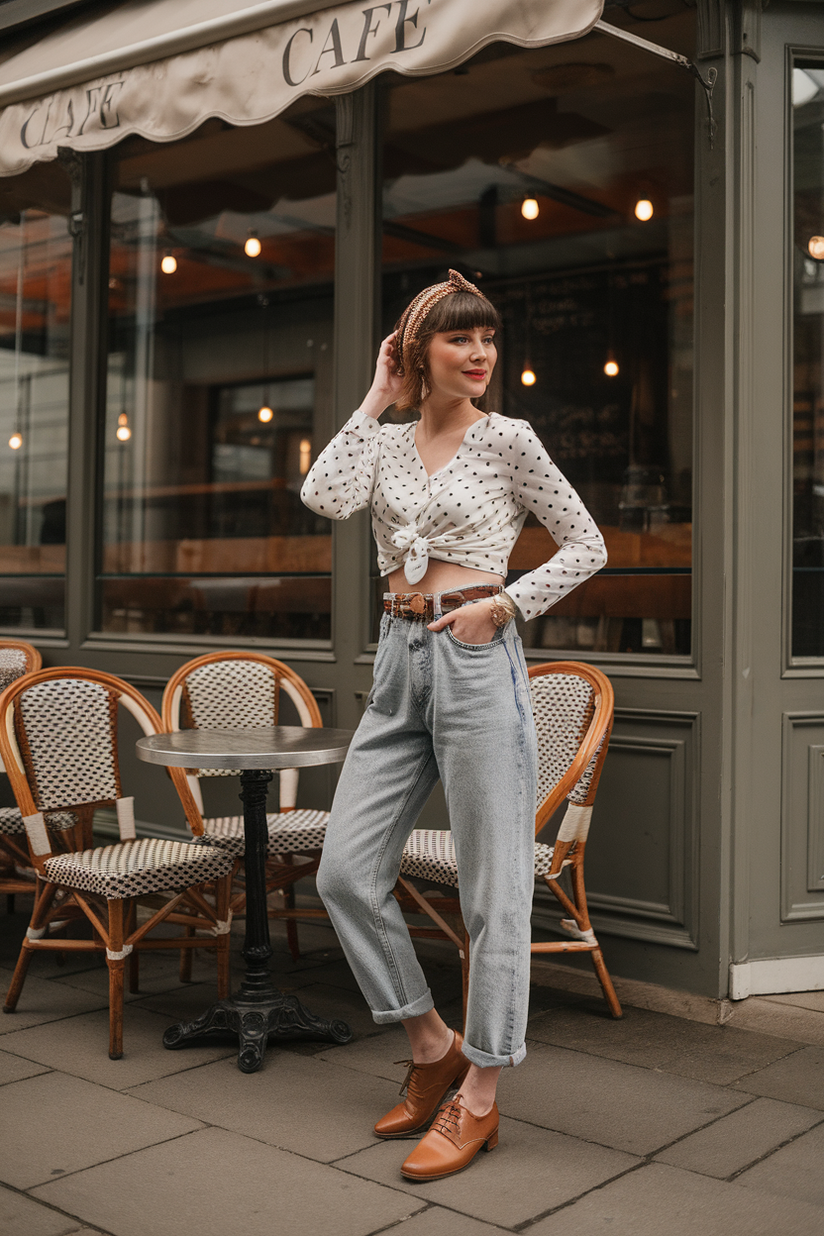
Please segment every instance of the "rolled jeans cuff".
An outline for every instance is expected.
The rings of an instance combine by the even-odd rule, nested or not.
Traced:
[[[416,1000],[396,1010],[378,1011],[372,1010],[372,1016],[375,1023],[380,1024],[393,1023],[424,1014],[434,1008],[434,1002],[430,988]]]
[[[495,1055],[481,1051],[465,1041],[462,1050],[465,1057],[472,1063],[482,1068],[515,1066],[521,1063],[525,1057],[527,1049],[525,1043],[514,1053],[510,1055]]]

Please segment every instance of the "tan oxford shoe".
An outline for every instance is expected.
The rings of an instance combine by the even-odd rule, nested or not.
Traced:
[[[377,1122],[373,1130],[381,1138],[401,1138],[411,1136],[421,1131],[429,1123],[451,1086],[461,1084],[471,1063],[462,1054],[462,1035],[455,1030],[452,1046],[440,1060],[427,1064],[416,1064],[408,1061],[409,1071],[401,1090],[401,1095],[406,1088],[405,1099]]]
[[[481,1148],[491,1151],[498,1145],[499,1113],[496,1103],[487,1114],[477,1118],[460,1102],[462,1095],[458,1096],[443,1105],[429,1130],[402,1165],[401,1172],[405,1178],[422,1181],[436,1180],[456,1173],[467,1167]]]

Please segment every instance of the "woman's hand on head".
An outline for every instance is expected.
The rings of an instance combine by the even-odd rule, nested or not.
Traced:
[[[454,637],[462,643],[471,644],[490,644],[494,638],[497,628],[491,617],[492,598],[461,606],[429,624],[427,629],[438,632],[451,625]]]
[[[375,374],[371,388],[361,406],[360,410],[369,416],[377,417],[389,406],[395,402],[401,391],[403,379],[398,373],[395,343],[396,332],[393,332],[381,342],[376,365]]]

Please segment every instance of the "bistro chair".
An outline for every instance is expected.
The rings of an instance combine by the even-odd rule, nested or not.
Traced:
[[[193,728],[230,729],[279,725],[281,690],[291,700],[302,726],[323,727],[320,712],[310,689],[300,676],[278,660],[254,652],[228,651],[203,655],[182,666],[169,681],[164,692],[162,706],[163,727],[168,731]],[[322,908],[296,908],[294,896],[295,881],[314,874],[318,870],[329,814],[326,810],[297,809],[298,769],[279,771],[279,811],[267,814],[268,829],[267,892],[280,891],[284,904],[282,909],[270,909],[269,917],[286,919],[287,942],[294,960],[300,956],[296,921],[327,916]],[[232,854],[239,870],[245,846],[243,815],[204,818],[204,839]],[[204,809],[198,778],[238,775],[231,770],[188,770],[189,787],[201,813]],[[245,907],[245,893],[240,889],[233,894],[232,913],[240,913]],[[183,956],[181,975],[185,980],[190,957]]]
[[[24,674],[34,672],[41,668],[42,660],[40,652],[29,643],[10,639],[0,639],[0,692],[13,682]]]
[[[207,947],[216,951],[218,997],[228,996],[231,857],[218,848],[187,842],[135,837],[134,799],[122,795],[118,755],[117,725],[119,705],[125,707],[147,736],[161,731],[160,717],[134,687],[108,674],[74,667],[42,670],[13,682],[0,699],[0,750],[24,821],[30,857],[37,874],[34,909],[5,1002],[5,1012],[15,1011],[33,952],[44,950],[105,952],[109,968],[110,1058],[122,1057],[124,969],[128,957],[130,990],[137,991],[139,950]],[[56,850],[45,823],[54,811],[71,811],[77,816],[81,845]],[[95,809],[115,806],[121,840],[115,844],[93,847],[92,824]],[[169,770],[193,834],[202,835],[204,826],[182,770]],[[50,924],[85,919],[92,925],[92,939],[49,939]],[[163,923],[184,927],[184,936],[148,936]],[[203,886],[214,886],[211,904]]]
[[[14,913],[16,893],[32,894],[35,890],[34,873],[31,868],[22,815],[16,807],[0,807],[0,893],[6,893],[8,914]],[[0,693],[14,681],[41,668],[41,653],[31,645],[22,641],[3,639],[0,643]],[[73,813],[51,813],[45,817],[48,827],[57,831],[72,828],[78,821]]]
[[[542,878],[568,916],[560,920],[560,927],[571,939],[531,944],[532,954],[589,953],[612,1017],[621,1018],[622,1011],[589,918],[584,878],[584,857],[595,796],[613,724],[614,694],[608,678],[596,668],[576,662],[556,662],[539,665],[529,670],[530,690],[538,737],[538,798],[536,816],[536,838],[566,798],[567,806],[554,846],[535,841],[535,878]],[[420,891],[409,880],[415,877],[458,889],[458,870],[451,834],[448,830],[414,830],[406,844],[395,894],[405,912],[425,914],[435,926],[410,926],[412,936],[452,940],[462,960],[464,1011],[469,985],[469,939],[461,916],[459,898],[436,890]],[[569,873],[570,893],[560,884],[563,872]]]

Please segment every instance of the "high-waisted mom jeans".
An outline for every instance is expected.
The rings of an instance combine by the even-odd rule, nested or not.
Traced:
[[[333,805],[317,885],[354,974],[378,1024],[425,1014],[434,1002],[393,892],[405,843],[439,776],[443,783],[458,864],[460,902],[470,941],[470,979],[464,1054],[480,1067],[518,1064],[524,1057],[528,1002],[536,792],[536,739],[522,645],[512,621],[488,645],[466,645],[455,639],[450,626],[439,632],[428,631],[426,622],[383,616],[369,702],[345,761]]]

